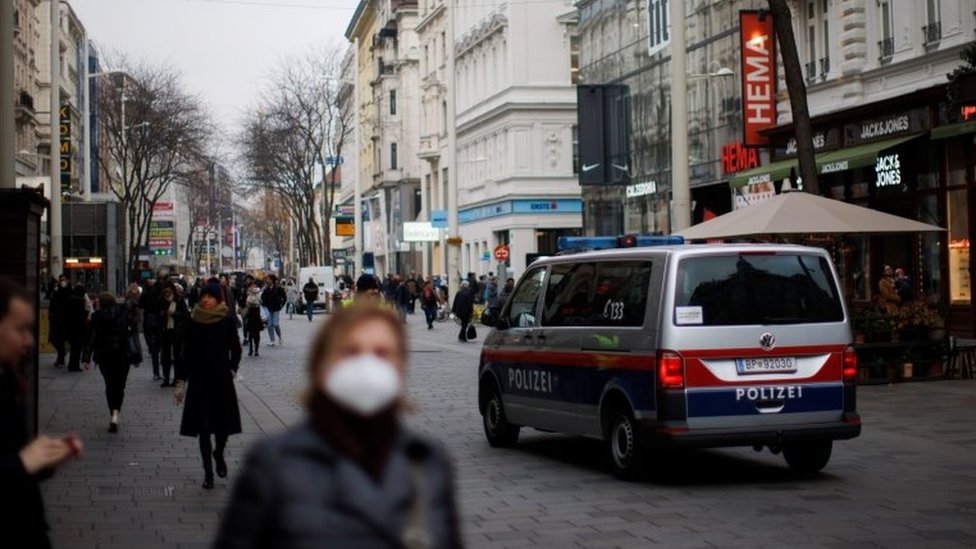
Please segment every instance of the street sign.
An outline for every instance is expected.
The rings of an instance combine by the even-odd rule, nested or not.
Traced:
[[[499,244],[494,247],[493,251],[493,255],[496,261],[502,262],[506,262],[510,256],[510,252],[508,247],[504,244]]]
[[[338,260],[347,258],[350,250],[344,249],[332,249],[332,256],[334,260]]]
[[[344,157],[340,156],[337,157],[333,156],[328,156],[326,159],[326,163],[331,166],[339,165],[344,164]]]
[[[431,225],[435,228],[441,229],[448,228],[448,219],[446,210],[433,210],[431,213]]]

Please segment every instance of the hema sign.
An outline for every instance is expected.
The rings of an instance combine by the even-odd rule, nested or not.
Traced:
[[[740,16],[741,72],[742,76],[744,145],[748,147],[767,147],[770,141],[759,132],[773,126],[776,121],[776,104],[775,37],[772,17],[766,12],[751,10],[742,10]]]

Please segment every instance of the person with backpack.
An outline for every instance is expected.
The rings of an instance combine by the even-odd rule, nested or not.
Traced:
[[[420,297],[421,307],[425,315],[425,319],[429,330],[433,329],[433,323],[436,318],[439,304],[436,291],[434,290],[432,281],[429,279],[424,282]]]
[[[280,325],[280,312],[287,301],[287,297],[283,288],[277,284],[277,278],[273,275],[268,276],[269,284],[266,289],[262,292],[261,298],[262,304],[268,309],[268,314],[267,327],[270,339],[269,346],[276,346],[276,336],[279,344],[283,343]]]
[[[247,335],[248,346],[249,348],[248,356],[252,356],[259,357],[259,350],[261,334],[264,328],[264,322],[261,316],[262,298],[261,288],[256,284],[252,282],[247,291],[246,304],[244,315],[244,324]]]
[[[105,382],[107,402],[111,417],[108,431],[115,434],[118,430],[120,413],[130,366],[129,361],[128,346],[130,331],[130,318],[125,308],[117,303],[116,297],[107,291],[99,296],[99,308],[91,316],[91,337],[84,356],[85,370],[89,369],[93,357]]]

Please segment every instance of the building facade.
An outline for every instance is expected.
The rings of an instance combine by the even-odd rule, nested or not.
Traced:
[[[949,332],[969,338],[976,334],[971,289],[973,283],[970,243],[976,235],[974,184],[976,180],[973,159],[976,154],[976,106],[950,102],[946,76],[962,64],[960,52],[976,38],[976,0],[811,0],[794,3],[793,23],[806,81],[813,126],[819,189],[826,196],[947,228],[946,233],[848,237],[833,249],[851,302],[866,307],[875,300],[885,265],[905,270],[912,284],[905,300],[923,300],[943,312]],[[788,97],[780,92],[778,125],[766,132],[770,140],[770,164],[741,173],[731,184],[737,202],[748,204],[780,192],[796,162]]]
[[[41,38],[36,10],[40,0],[14,0],[14,79],[16,108],[15,165],[16,175],[20,177],[36,176],[42,173],[41,159],[38,155],[38,120],[37,107],[45,102],[39,97],[38,72],[38,51]]]
[[[575,172],[578,168],[575,155],[577,14],[571,2],[517,3],[490,0],[483,2],[456,2],[453,23],[455,31],[447,48],[454,55],[456,120],[446,122],[456,131],[456,174],[449,175],[457,178],[459,235],[461,239],[461,274],[468,272],[483,274],[504,269],[518,276],[537,255],[555,254],[557,237],[579,234],[582,208]],[[492,256],[495,246],[508,246],[509,258],[500,266]]]
[[[420,161],[417,154],[419,141],[419,51],[415,29],[417,18],[417,3],[413,0],[390,2],[363,0],[358,7],[346,31],[346,37],[356,45],[358,74],[356,80],[359,139],[359,179],[367,212],[364,224],[364,254],[368,259],[364,263],[378,274],[420,270],[420,252],[403,240],[403,223],[415,220],[420,210]]]

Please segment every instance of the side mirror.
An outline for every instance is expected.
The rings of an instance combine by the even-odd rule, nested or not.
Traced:
[[[507,330],[510,326],[510,322],[507,316],[496,318],[494,326],[496,330]]]

